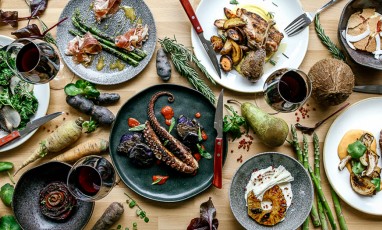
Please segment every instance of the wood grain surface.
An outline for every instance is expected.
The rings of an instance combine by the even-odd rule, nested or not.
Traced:
[[[240,164],[237,159],[242,157],[243,161],[261,152],[268,151],[277,151],[290,155],[294,155],[290,145],[286,143],[280,147],[271,149],[261,144],[256,136],[249,150],[239,149],[239,140],[232,142],[230,140],[226,163],[223,168],[223,189],[218,189],[212,186],[197,196],[179,203],[158,203],[141,197],[127,188],[121,180],[108,196],[96,202],[95,208],[91,218],[85,229],[90,229],[110,203],[116,201],[124,203],[125,213],[117,223],[132,229],[132,222],[137,222],[139,229],[158,229],[165,230],[186,229],[191,219],[199,216],[199,205],[211,197],[217,211],[217,217],[219,221],[219,229],[229,230],[242,228],[235,219],[231,211],[229,201],[229,189],[232,177]],[[191,48],[191,25],[179,1],[173,0],[144,0],[153,13],[157,28],[158,38],[171,37],[175,36],[179,42]],[[51,90],[50,101],[48,112],[65,111],[65,115],[54,120],[38,130],[29,140],[19,147],[7,152],[0,153],[0,161],[11,161],[17,166],[37,147],[40,140],[66,120],[83,115],[68,106],[65,102],[64,90]],[[123,103],[138,92],[152,85],[163,83],[156,73],[155,60],[154,57],[145,70],[137,77],[125,83],[114,86],[99,86],[100,90],[106,92],[115,92],[121,95],[120,103],[109,107],[115,114]],[[345,218],[349,229],[381,229],[382,223],[382,217],[364,214],[341,202]],[[329,53],[317,37],[313,25],[311,25],[308,51],[300,68],[307,73],[312,65],[323,58],[330,57]],[[342,0],[321,14],[321,23],[327,34],[337,44],[337,30],[338,20],[343,7],[348,1]],[[48,26],[56,23],[63,8],[69,0],[48,0],[48,10],[41,17]],[[309,118],[300,121],[305,125],[313,125],[340,107],[321,108],[311,98],[307,103],[310,108],[316,108],[315,112],[311,109]],[[356,84],[382,84],[382,73],[355,67]],[[233,98],[240,101],[256,102],[260,107],[270,111],[262,99],[262,95],[237,93],[226,88],[224,101]],[[28,16],[29,12],[24,0],[1,0],[0,8],[4,10],[18,10],[20,16]],[[124,192],[130,194],[145,211],[150,219],[149,223],[145,223],[135,215],[135,209],[130,209],[125,202],[126,198]],[[83,142],[91,138],[101,137],[108,139],[110,128],[103,127],[94,133],[89,135],[83,134],[78,143]],[[314,11],[324,4],[327,0],[302,0],[301,4],[306,11]],[[327,131],[335,118],[332,118],[317,130],[322,148]],[[323,189],[333,210],[328,180],[325,175],[325,171],[321,169]],[[187,80],[181,76],[173,69],[172,77],[169,83],[185,85],[191,87]],[[347,100],[352,104],[360,100],[378,95],[354,93]],[[293,124],[297,121],[294,113],[278,114],[289,124]],[[15,29],[6,25],[0,25],[0,34],[8,36]],[[7,214],[12,214],[12,210],[0,203],[0,216]],[[9,182],[7,173],[0,173],[0,185]],[[216,95],[220,92],[221,86],[208,83]],[[36,166],[54,156],[53,155],[29,165],[26,169]],[[200,0],[190,1],[195,9]],[[73,75],[70,71],[61,72],[69,77]],[[19,23],[19,28],[26,26],[26,21]],[[23,170],[15,177],[16,181],[25,170]],[[311,138],[309,138],[310,143],[312,148]],[[116,228],[117,224],[112,227]]]

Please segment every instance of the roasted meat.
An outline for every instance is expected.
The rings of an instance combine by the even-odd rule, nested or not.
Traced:
[[[249,46],[253,47],[257,44],[262,43],[265,35],[266,30],[268,26],[268,22],[256,13],[250,12],[243,8],[239,8],[236,13],[241,19],[248,23],[242,28],[247,36]],[[273,26],[269,30],[265,42],[265,50],[269,53],[276,52],[282,39],[283,39],[284,35],[280,32]]]

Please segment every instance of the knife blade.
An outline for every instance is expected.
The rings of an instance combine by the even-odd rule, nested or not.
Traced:
[[[217,57],[212,47],[212,43],[210,41],[206,40],[203,34],[203,30],[195,13],[189,1],[190,0],[179,0],[182,5],[193,27],[198,35],[198,36],[214,67],[219,76],[220,79],[221,77],[221,72],[217,58]]]
[[[0,147],[12,141],[17,138],[22,137],[23,137],[32,131],[49,121],[63,114],[65,112],[57,112],[39,118],[34,120],[27,123],[24,129],[20,130],[21,131],[16,130],[5,136],[1,138],[0,139]]]
[[[360,86],[355,86],[353,89],[353,91],[357,92],[368,93],[378,94],[382,94],[382,85],[362,85]]]
[[[215,115],[214,123],[214,127],[217,132],[217,135],[215,139],[214,160],[214,171],[213,180],[212,184],[216,187],[218,188],[222,188],[222,169],[223,147],[223,99],[224,89],[222,89],[219,95]]]

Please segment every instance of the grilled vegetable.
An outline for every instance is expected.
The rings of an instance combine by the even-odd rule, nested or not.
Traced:
[[[244,42],[244,38],[242,34],[235,29],[228,29],[227,32],[227,36],[234,41],[239,44],[242,44]]]
[[[372,183],[370,178],[368,177],[364,177],[358,176],[353,173],[351,173],[350,178],[351,186],[355,192],[361,195],[366,195],[366,196],[375,194],[376,192],[376,186]]]
[[[219,36],[214,35],[214,36],[211,37],[210,40],[212,44],[213,48],[215,52],[219,52],[223,47],[224,46],[223,39]]]
[[[224,19],[217,19],[216,21],[215,19],[214,25],[219,29],[223,29],[224,27],[224,23],[228,20]]]
[[[232,46],[232,60],[234,65],[238,65],[243,58],[243,53],[240,47],[236,42],[232,41],[231,40]]]
[[[226,7],[224,7],[224,12],[225,16],[229,19],[234,18],[238,17],[237,16],[235,12]]]
[[[246,22],[240,18],[231,18],[229,19],[224,22],[223,29],[228,29],[237,27],[241,27],[246,25]]]
[[[220,65],[222,70],[226,72],[227,72],[231,71],[233,66],[233,62],[230,56],[226,55],[222,55],[220,59]]]
[[[147,145],[143,143],[143,139],[141,134],[139,133],[126,133],[128,134],[124,134],[121,138],[121,141],[116,150],[120,153],[125,153],[131,162],[135,165],[139,167],[149,167],[153,165],[155,161],[155,159],[154,155],[152,151]]]
[[[221,51],[220,52],[221,55],[227,55],[231,54],[232,50],[232,41],[231,39],[227,39]]]

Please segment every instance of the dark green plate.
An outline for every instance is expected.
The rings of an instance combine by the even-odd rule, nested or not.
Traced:
[[[146,89],[129,99],[121,108],[118,113],[110,135],[110,154],[117,171],[119,175],[126,185],[134,191],[144,197],[154,200],[164,202],[175,202],[184,200],[194,196],[211,186],[213,175],[213,159],[208,160],[203,158],[199,161],[199,169],[196,175],[193,176],[180,173],[163,164],[155,165],[150,168],[144,169],[135,167],[124,154],[117,153],[116,149],[120,141],[121,136],[129,131],[127,121],[130,117],[138,119],[143,124],[147,119],[147,107],[150,99],[157,91],[168,91],[174,94],[175,100],[173,103],[169,104],[167,100],[167,96],[163,96],[158,99],[155,105],[155,112],[156,116],[163,126],[167,127],[164,123],[164,119],[160,112],[161,108],[166,105],[170,105],[174,111],[174,117],[177,119],[181,114],[193,118],[196,112],[200,112],[201,116],[198,120],[205,129],[208,139],[204,143],[205,149],[213,155],[214,149],[214,141],[217,133],[213,127],[214,122],[215,108],[204,96],[197,91],[183,86],[168,84],[161,84]],[[152,175],[169,175],[168,181],[162,185],[152,185]],[[225,137],[224,152],[224,160],[227,153],[227,141]],[[175,128],[171,133],[176,136]]]

